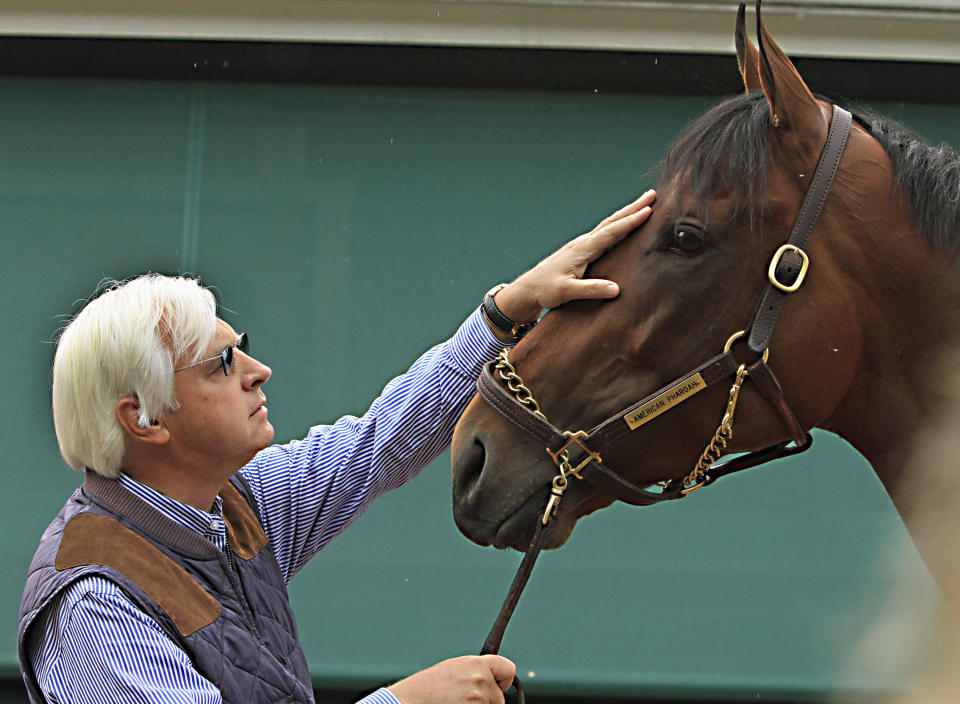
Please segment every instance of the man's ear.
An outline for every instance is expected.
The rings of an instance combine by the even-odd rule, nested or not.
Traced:
[[[130,396],[119,399],[115,407],[115,414],[118,422],[131,439],[152,444],[165,444],[169,439],[169,432],[165,425],[158,420],[152,420],[145,422],[140,418],[140,405],[137,396]]]

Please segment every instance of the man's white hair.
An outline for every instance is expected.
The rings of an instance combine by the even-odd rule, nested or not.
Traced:
[[[147,274],[122,282],[110,282],[105,292],[85,306],[63,331],[58,342],[53,369],[53,416],[60,450],[67,464],[76,469],[89,468],[108,478],[118,477],[125,453],[125,434],[115,415],[116,403],[124,397],[137,397],[139,405],[138,424],[145,428],[163,412],[176,410],[179,406],[175,393],[173,379],[174,363],[187,364],[198,361],[214,337],[216,324],[216,302],[211,292],[191,278]]]

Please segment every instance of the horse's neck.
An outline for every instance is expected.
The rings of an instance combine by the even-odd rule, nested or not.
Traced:
[[[960,375],[943,367],[947,361],[956,367],[960,345],[960,267],[946,254],[934,254],[916,240],[917,245],[900,248],[880,272],[875,261],[856,272],[862,286],[862,320],[850,322],[861,326],[862,364],[846,398],[824,427],[838,433],[854,445],[870,462],[914,538],[918,539],[915,483],[922,468],[916,466],[915,453],[917,440],[925,429],[931,427],[946,405],[956,402],[957,392],[952,385],[960,381]],[[955,482],[960,488],[960,473]]]

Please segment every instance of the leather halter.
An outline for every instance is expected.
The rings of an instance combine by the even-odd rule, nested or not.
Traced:
[[[801,426],[787,403],[779,383],[767,363],[767,348],[783,303],[802,284],[809,261],[803,249],[817,221],[837,171],[852,124],[852,114],[834,104],[830,128],[814,174],[787,242],[774,255],[768,268],[768,282],[746,330],[731,337],[723,353],[603,421],[589,431],[563,432],[519,400],[494,377],[496,362],[486,364],[477,383],[478,392],[485,402],[512,423],[545,446],[564,478],[589,468],[591,472],[584,476],[615,498],[633,505],[646,505],[680,498],[729,474],[782,457],[803,452],[811,446],[812,438]],[[613,471],[603,462],[601,454],[610,445],[665,410],[706,388],[728,381],[735,375],[752,379],[756,388],[775,409],[789,432],[791,439],[691,473],[683,478],[673,478],[655,485],[640,487]],[[483,653],[496,653],[508,622],[540,550],[556,500],[551,499],[542,521],[538,521],[535,533],[499,615],[484,644]],[[760,356],[753,362],[741,364],[733,355],[732,342],[741,335],[746,335],[749,348]],[[566,471],[557,458],[575,449],[579,450],[576,469],[567,460]]]

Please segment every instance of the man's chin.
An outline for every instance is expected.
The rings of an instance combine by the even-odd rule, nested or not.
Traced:
[[[275,432],[273,426],[268,422],[266,422],[263,435],[252,448],[243,464],[243,467],[250,462],[258,453],[271,445]]]

